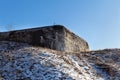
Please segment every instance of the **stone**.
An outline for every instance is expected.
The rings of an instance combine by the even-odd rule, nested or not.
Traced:
[[[64,26],[60,25],[51,25],[53,26],[49,26],[34,28],[20,30],[16,30],[7,32],[0,32],[0,41],[12,41],[19,42],[28,43],[35,46],[39,46],[48,48],[56,50],[69,52],[73,52],[88,51],[89,49],[88,43],[84,40],[67,29]]]

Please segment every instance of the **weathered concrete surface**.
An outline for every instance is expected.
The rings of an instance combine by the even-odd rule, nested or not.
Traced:
[[[71,51],[75,52],[78,51],[76,52],[83,51],[88,51],[89,49],[88,43],[84,40],[70,31],[65,28],[65,29],[64,37],[65,49],[67,52]]]
[[[68,30],[63,26],[59,25],[52,25],[54,26],[49,26],[37,28],[33,28],[29,29],[19,30],[7,32],[4,32],[0,33],[0,41],[4,41],[5,40],[10,41],[23,42],[28,43],[32,45],[38,46],[45,47],[56,50],[64,51],[68,52],[72,52],[87,51],[89,50],[89,47],[87,42],[81,38],[77,36],[73,33]]]

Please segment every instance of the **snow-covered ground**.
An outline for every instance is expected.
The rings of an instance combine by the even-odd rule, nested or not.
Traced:
[[[56,51],[44,48],[38,47],[34,47],[24,43],[11,42],[5,41],[0,41],[0,80],[120,80],[120,49],[110,49],[95,51],[85,52],[75,53],[71,53]]]

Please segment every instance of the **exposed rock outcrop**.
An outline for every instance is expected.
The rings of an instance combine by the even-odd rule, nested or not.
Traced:
[[[63,26],[59,25],[52,25],[54,26],[49,26],[37,28],[28,29],[20,30],[12,31],[8,32],[4,32],[0,33],[0,41],[6,41],[4,40],[10,41],[23,42],[28,43],[32,45],[44,47],[56,50],[64,51],[69,52],[73,52],[88,51],[89,49],[88,43],[84,40],[78,36],[71,32]]]

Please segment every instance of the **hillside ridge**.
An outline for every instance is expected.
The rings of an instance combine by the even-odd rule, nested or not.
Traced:
[[[0,41],[0,80],[119,80],[120,78],[120,49],[108,49],[95,51],[77,52],[78,53],[70,52],[58,51],[46,48],[41,47],[37,47],[30,45],[26,43],[22,43],[7,41]]]

